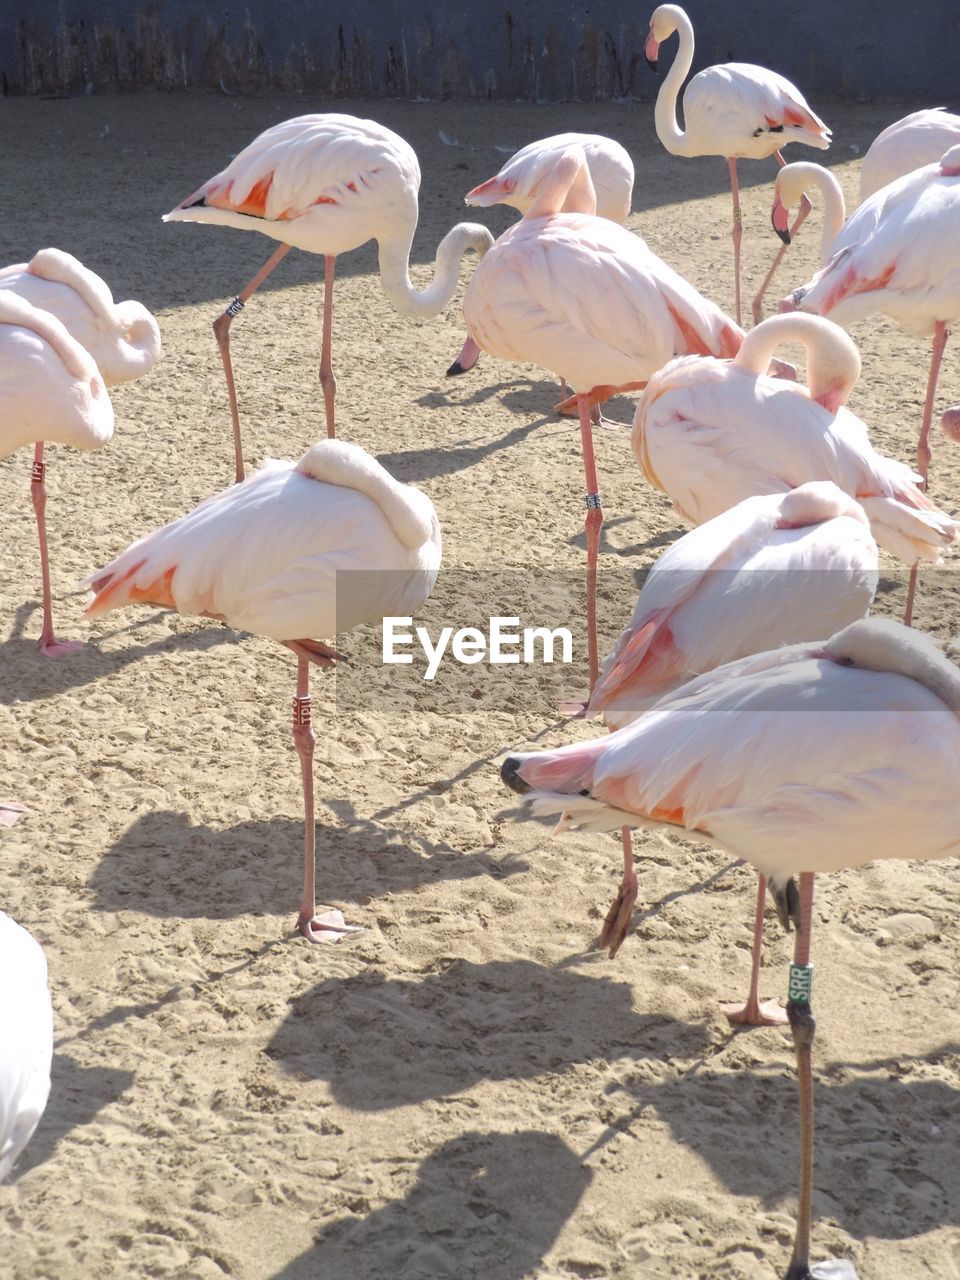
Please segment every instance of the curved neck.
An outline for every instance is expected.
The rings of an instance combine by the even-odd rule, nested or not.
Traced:
[[[381,240],[378,247],[381,284],[384,294],[400,314],[415,318],[430,318],[439,314],[450,300],[458,284],[460,259],[472,248],[481,258],[493,244],[492,234],[480,224],[459,223],[449,231],[438,246],[432,281],[423,291],[416,290],[409,277],[409,258],[413,234],[392,240]]]
[[[804,347],[806,355],[807,381],[810,397],[833,408],[844,402],[859,378],[860,359],[856,346],[846,333],[835,324],[818,316],[799,313],[789,313],[770,317],[748,332],[734,360],[738,366],[757,375],[765,374],[773,352],[780,346],[793,340]]]
[[[823,204],[823,224],[821,246],[821,261],[824,266],[830,255],[830,250],[845,221],[845,204],[842,190],[839,183],[830,170],[821,165],[807,162],[796,162],[783,168],[779,177],[781,188],[789,172],[791,183],[796,182],[797,186],[793,193],[796,198],[805,186],[815,186],[822,196]]]
[[[660,89],[655,106],[655,127],[657,135],[663,146],[672,154],[681,155],[690,154],[691,143],[687,134],[680,129],[676,116],[677,103],[680,90],[692,66],[694,50],[694,37],[692,25],[686,14],[680,11],[677,15],[677,29],[679,44],[676,57]]]

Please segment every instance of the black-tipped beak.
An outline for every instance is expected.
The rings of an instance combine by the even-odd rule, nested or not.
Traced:
[[[771,219],[774,230],[785,246],[791,244],[791,235],[788,228],[782,229],[777,227],[775,222]]]
[[[519,794],[523,794],[530,790],[529,784],[520,777],[519,770],[521,761],[514,757],[508,757],[504,762],[501,768],[501,779],[508,788]]]
[[[468,370],[464,368],[458,359],[453,362],[446,371],[445,377],[452,377],[459,376],[467,372]]]

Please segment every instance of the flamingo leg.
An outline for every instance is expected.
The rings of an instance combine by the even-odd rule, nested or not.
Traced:
[[[457,358],[448,368],[445,376],[449,377],[458,376],[471,370],[477,362],[481,350],[472,337],[468,335]]]
[[[607,948],[609,957],[613,959],[622,944],[628,932],[638,891],[638,885],[634,866],[631,831],[627,826],[621,829],[623,850],[624,868],[622,881],[617,894],[607,914],[599,939],[595,945],[596,949]]]
[[[603,513],[595,462],[589,397],[588,393],[579,393],[577,399],[587,492],[586,501],[587,512],[584,525],[587,545],[587,607],[588,651],[591,693],[598,677],[599,667],[596,616],[596,587],[598,554],[601,528],[603,523]]]
[[[812,1211],[814,1112],[812,1069],[812,1048],[815,1031],[815,1022],[811,1012],[810,995],[812,968],[809,963],[814,877],[812,873],[802,873],[800,877],[800,898],[801,924],[796,935],[794,961],[791,967],[787,1012],[793,1037],[797,1063],[799,1089],[801,1154],[800,1183],[795,1242],[786,1280],[810,1280],[809,1257]]]
[[[732,1024],[756,1026],[769,1025],[785,1025],[788,1020],[787,1015],[776,1001],[759,1002],[758,991],[766,893],[766,877],[760,873],[758,888],[754,927],[750,988],[746,1004],[721,1004],[721,1010]]]
[[[43,612],[42,632],[38,645],[41,653],[48,657],[57,657],[86,648],[83,641],[60,641],[55,638],[52,615],[52,599],[49,561],[45,522],[45,511],[47,495],[45,485],[45,465],[43,461],[44,442],[40,441],[36,445],[31,477],[31,494],[37,524],[41,567]]]
[[[733,204],[733,229],[732,233],[734,249],[735,283],[735,308],[737,325],[741,326],[741,293],[740,268],[742,229],[742,216],[740,204],[736,157],[728,157],[728,164]]]
[[[264,265],[232,301],[228,305],[224,311],[213,323],[213,329],[218,345],[226,379],[234,437],[236,470],[236,483],[241,482],[245,476],[242,452],[238,404],[230,350],[229,331],[232,319],[242,311],[247,301],[289,251],[291,245],[281,244]]]
[[[313,767],[315,734],[311,724],[311,701],[309,693],[309,669],[311,658],[304,652],[298,652],[297,692],[293,700],[293,731],[294,743],[300,760],[304,798],[305,830],[303,889],[297,923],[300,933],[312,943],[334,942],[346,935],[358,931],[356,927],[346,925],[342,913],[336,910],[317,915],[315,906],[316,842],[314,807]]]
[[[944,322],[937,321],[933,340],[928,382],[917,452],[917,468],[922,478],[920,488],[926,491],[931,452],[929,444],[929,435],[935,399],[936,388],[944,350],[949,333]],[[909,580],[907,601],[904,616],[904,623],[911,627],[916,593],[919,566],[916,562],[912,567]]]
[[[325,258],[325,282],[321,358],[319,376],[324,400],[327,431],[328,438],[335,438],[334,408],[337,383],[332,367],[332,341],[333,289],[336,257],[328,254]]]
[[[763,300],[777,270],[789,246],[804,221],[812,209],[812,205],[804,192],[801,199],[797,216],[789,232],[789,242],[781,246],[753,302],[752,307],[754,324],[758,324],[762,318],[762,306]]]

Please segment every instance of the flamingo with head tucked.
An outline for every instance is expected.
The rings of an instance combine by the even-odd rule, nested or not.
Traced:
[[[37,522],[42,575],[43,621],[39,646],[42,653],[53,658],[83,647],[82,643],[58,640],[54,634],[49,562],[45,521],[46,495],[44,453],[44,441],[67,444],[80,449],[99,449],[113,437],[114,415],[106,387],[93,359],[53,314],[32,305],[12,289],[0,290],[0,458],[27,444],[34,443],[31,493]]]
[[[660,44],[676,31],[680,34],[678,54],[659,91],[654,115],[658,138],[671,154],[686,156],[717,155],[727,158],[733,201],[733,232],[737,323],[741,323],[740,251],[742,227],[737,171],[737,158],[763,159],[774,154],[782,166],[784,162],[779,148],[796,141],[824,151],[830,144],[830,129],[810,108],[800,91],[780,74],[752,64],[730,63],[705,68],[692,78],[683,94],[685,129],[680,128],[675,117],[679,91],[692,65],[694,49],[693,27],[685,11],[676,4],[662,4],[653,12],[645,51],[648,63],[656,70]]]
[[[597,555],[603,515],[594,457],[590,405],[623,389],[638,388],[678,351],[733,356],[743,339],[742,330],[653,253],[639,237],[610,221],[594,216],[595,199],[582,147],[570,147],[563,151],[541,183],[540,195],[522,219],[503,234],[480,262],[465,291],[463,310],[469,333],[483,350],[503,359],[537,363],[566,378],[574,392],[579,415],[587,487],[588,621],[591,686],[598,670],[595,609]]]
[[[92,618],[132,603],[147,603],[187,614],[213,616],[232,626],[279,640],[298,657],[298,678],[292,731],[301,766],[305,811],[304,880],[298,920],[299,931],[311,942],[336,940],[352,930],[338,910],[317,915],[315,908],[315,838],[312,764],[315,736],[310,723],[309,666],[332,667],[340,655],[316,637],[333,637],[356,626],[414,613],[428,596],[438,575],[442,539],[434,507],[427,495],[394,479],[376,460],[356,445],[327,440],[310,448],[296,463],[271,461],[258,473],[205,501],[184,516],[138,540],[86,582],[94,592],[87,611]]]
[[[960,856],[960,791],[954,783],[960,751],[960,671],[941,654],[931,640],[889,620],[858,620],[823,642],[782,648],[726,665],[674,691],[622,731],[597,740],[508,758],[500,770],[505,784],[526,797],[537,814],[561,813],[560,828],[609,831],[627,824],[700,839],[748,860],[771,881],[785,917],[798,925],[787,1007],[800,1076],[801,1172],[797,1226],[788,1280],[806,1280],[819,1272],[809,1267],[813,1141],[811,970],[809,956],[814,874],[856,866],[877,859],[939,859]],[[800,874],[799,902],[791,877]]]
[[[910,565],[923,558],[938,563],[944,547],[956,540],[960,524],[938,509],[916,484],[919,478],[910,468],[877,452],[871,445],[865,424],[844,406],[860,375],[860,358],[852,339],[836,325],[817,316],[793,314],[769,317],[748,334],[733,361],[677,359],[651,378],[638,404],[633,425],[633,449],[649,482],[670,496],[681,517],[697,525],[755,494],[782,493],[812,479],[831,480],[863,506],[878,544]],[[773,350],[788,340],[801,343],[807,352],[807,388],[764,375]]]
[[[827,480],[803,484],[787,493],[749,497],[685,535],[654,563],[643,585],[632,618],[606,660],[585,712],[588,717],[601,716],[610,729],[621,729],[689,680],[728,662],[784,644],[824,638],[868,611],[878,583],[878,551],[861,505]],[[766,884],[761,875],[756,909],[750,991],[745,1004],[723,1006],[730,1021],[758,1025],[785,1021],[781,1008],[759,1004],[758,989]],[[626,935],[638,889],[629,834],[624,828],[624,877],[597,944],[615,954]]]
[[[164,216],[164,221],[204,222],[257,231],[279,242],[279,247],[213,324],[226,376],[234,437],[237,481],[244,475],[238,406],[229,343],[230,322],[292,246],[325,256],[325,284],[320,374],[328,436],[335,435],[335,379],[331,359],[333,282],[336,256],[374,239],[378,242],[381,288],[401,316],[424,319],[438,315],[451,299],[458,283],[460,259],[470,248],[482,255],[494,241],[489,231],[478,224],[459,223],[449,231],[438,246],[433,283],[419,293],[409,279],[409,257],[418,219],[419,166],[415,152],[405,140],[379,123],[341,114],[328,113],[295,117],[263,131],[222,170]]]
[[[553,136],[530,143],[514,154],[495,176],[473,188],[464,198],[467,205],[483,207],[505,204],[525,215],[537,200],[544,182],[549,181],[555,163],[569,146],[582,147],[596,198],[595,214],[624,225],[630,213],[634,181],[634,166],[628,153],[619,143],[605,136],[572,132]],[[457,376],[474,368],[480,349],[469,335],[458,357],[447,371],[447,376]],[[566,396],[565,385],[561,383],[561,400]]]

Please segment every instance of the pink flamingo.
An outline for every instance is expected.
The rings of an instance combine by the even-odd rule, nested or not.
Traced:
[[[932,349],[924,408],[917,448],[917,467],[925,490],[931,455],[929,441],[939,371],[951,324],[960,318],[960,261],[944,249],[956,243],[960,209],[960,143],[946,152],[939,162],[922,167],[880,189],[859,206],[833,242],[830,262],[786,303],[847,325],[870,314],[890,315],[908,335],[932,336]],[[916,571],[911,573],[905,621],[910,622],[916,586]]]
[[[298,918],[300,933],[311,942],[334,941],[352,931],[339,911],[316,914],[313,761],[315,736],[310,723],[309,666],[331,667],[340,655],[313,636],[331,637],[362,624],[414,613],[430,593],[440,565],[442,537],[433,505],[425,494],[392,478],[378,462],[358,446],[327,440],[310,448],[296,463],[272,461],[248,479],[204,501],[190,513],[140,539],[87,582],[93,593],[87,612],[92,618],[131,603],[147,603],[183,613],[216,617],[234,627],[276,639],[297,655],[298,673],[292,732],[301,767],[305,810],[304,883]]]
[[[865,155],[861,166],[859,197],[861,203],[890,183],[920,167],[937,162],[948,149],[960,142],[960,115],[949,113],[941,107],[914,112],[891,124],[876,137]]]
[[[856,621],[823,643],[783,648],[724,666],[673,692],[628,727],[600,740],[507,758],[501,770],[504,783],[530,800],[536,814],[561,813],[559,829],[612,830],[627,824],[701,838],[751,862],[772,883],[784,916],[798,923],[787,1010],[794,1039],[800,1081],[801,1163],[799,1210],[789,1280],[819,1274],[809,1269],[813,1142],[811,972],[809,953],[814,873],[856,866],[874,859],[937,859],[960,856],[960,792],[954,782],[960,743],[960,674],[929,639],[886,619]],[[800,873],[800,903],[790,877]]]
[[[487,207],[503,203],[526,215],[539,196],[543,182],[549,180],[555,163],[568,147],[582,147],[596,198],[596,215],[624,225],[629,217],[634,183],[634,166],[628,153],[619,143],[602,135],[575,133],[564,133],[533,142],[516,152],[497,174],[468,192],[464,200],[467,205]],[[479,356],[479,348],[469,335],[459,355],[447,371],[447,376],[457,376],[473,369]],[[561,399],[566,398],[566,388],[561,384]]]
[[[689,680],[728,662],[784,644],[824,638],[868,611],[878,583],[878,551],[862,507],[830,482],[810,482],[786,493],[750,497],[683,536],[654,563],[641,590],[632,618],[606,660],[586,710],[587,717],[600,716],[612,730],[621,729]],[[730,1021],[763,1026],[786,1021],[777,1004],[760,1005],[758,991],[766,881],[759,877],[750,991],[745,1005],[722,1006]],[[638,890],[628,828],[624,828],[624,874],[598,943],[614,955],[625,938]]]
[[[860,358],[854,343],[839,326],[815,316],[793,314],[770,317],[750,332],[732,361],[676,359],[651,379],[636,408],[632,448],[649,482],[671,497],[681,518],[698,525],[754,494],[782,493],[811,479],[830,480],[863,506],[878,544],[910,565],[922,558],[939,563],[943,547],[956,540],[960,525],[936,507],[915,483],[919,478],[908,467],[875,451],[864,423],[843,406],[860,374]],[[788,340],[801,343],[806,349],[808,388],[763,375],[773,350]]]
[[[331,360],[333,284],[336,256],[374,239],[378,241],[380,278],[384,294],[401,315],[423,319],[438,315],[452,297],[459,280],[459,262],[469,248],[482,255],[494,241],[489,231],[478,224],[462,223],[452,228],[438,245],[433,283],[418,293],[409,277],[409,256],[417,224],[420,171],[416,154],[406,141],[377,122],[334,113],[295,117],[262,132],[222,170],[164,216],[164,221],[202,222],[255,230],[280,243],[278,248],[213,324],[226,377],[234,437],[237,481],[244,477],[238,408],[229,343],[230,322],[293,246],[325,257],[325,284],[320,374],[328,436],[333,437],[336,383]]]
[[[30,934],[6,914],[0,911],[0,973],[4,973],[4,981],[0,983],[0,1183],[5,1179],[35,1130],[46,1106],[50,1091],[53,1042],[53,1013],[47,978],[47,965],[42,949]]]
[[[0,457],[9,455],[28,443],[35,445],[31,492],[38,530],[42,578],[43,618],[39,649],[47,657],[56,657],[83,647],[83,643],[58,640],[54,634],[49,560],[45,520],[46,503],[44,441],[51,441],[89,450],[101,448],[112,438],[114,427],[113,409],[103,380],[91,356],[55,316],[32,305],[11,289],[0,290],[0,447]]]
[[[684,131],[677,124],[676,110],[679,91],[692,65],[694,49],[693,27],[686,13],[678,5],[662,4],[653,12],[645,52],[648,63],[656,70],[660,44],[676,31],[680,33],[678,54],[660,89],[655,107],[655,126],[659,140],[670,154],[685,156],[717,155],[727,158],[733,202],[733,232],[737,323],[741,323],[740,251],[742,227],[737,170],[737,158],[763,159],[774,154],[781,165],[785,164],[779,148],[796,141],[824,151],[830,146],[830,129],[811,109],[797,87],[779,74],[753,64],[729,63],[706,68],[693,77],[683,93]]]
[[[37,307],[54,315],[93,358],[107,387],[138,378],[148,372],[161,357],[161,336],[156,320],[142,304],[133,300],[116,303],[107,284],[72,255],[56,248],[47,248],[37,252],[29,263],[12,265],[0,270],[0,290],[10,290]]]
[[[583,149],[576,147],[565,150],[541,184],[540,195],[522,219],[501,236],[479,264],[465,291],[463,309],[468,331],[482,349],[503,359],[537,363],[566,378],[576,395],[587,487],[588,623],[591,688],[598,672],[595,605],[597,555],[603,516],[593,449],[590,405],[624,389],[638,388],[678,351],[733,356],[744,338],[741,329],[656,256],[639,237],[610,221],[582,211],[596,207]]]

